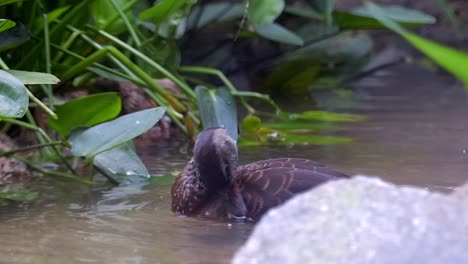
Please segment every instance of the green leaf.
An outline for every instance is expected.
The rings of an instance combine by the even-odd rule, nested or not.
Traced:
[[[317,110],[313,111],[306,111],[301,114],[290,114],[289,117],[290,119],[309,120],[323,121],[332,122],[353,122],[360,121],[364,120],[364,117],[359,115],[343,113],[336,113],[324,111],[320,111]]]
[[[248,11],[248,18],[251,22],[257,26],[265,26],[272,23],[283,11],[285,6],[284,0],[251,0],[250,5]]]
[[[334,14],[337,25],[342,29],[369,29],[386,27],[377,19],[373,15],[365,6],[355,9],[350,12],[335,12]],[[435,23],[435,18],[431,16],[415,10],[406,9],[406,8],[398,6],[388,6],[386,7],[381,7],[382,10],[388,18],[408,27],[413,27]]]
[[[14,27],[16,24],[15,22],[8,19],[0,19],[0,32],[2,32]]]
[[[413,45],[419,49],[441,66],[464,82],[468,92],[468,70],[468,54],[456,50],[442,45],[409,32],[394,21],[387,14],[385,10],[376,5],[371,3],[367,3],[366,7],[369,13],[371,14],[383,24],[390,29],[394,31],[402,36]]]
[[[91,6],[91,11],[92,17],[95,22],[97,28],[106,30],[106,31],[111,33],[115,35],[122,32],[127,29],[126,28],[124,23],[120,16],[110,24],[110,20],[117,16],[118,16],[118,12],[109,0],[93,0]],[[130,1],[124,0],[115,0],[118,6],[123,6]]]
[[[164,0],[162,1],[150,8],[145,10],[139,14],[139,18],[143,20],[145,20],[152,19],[156,24],[159,23],[170,16],[183,6],[185,2],[185,0]]]
[[[208,24],[212,22],[218,22],[231,20],[243,17],[244,11],[244,5],[232,3],[224,2],[222,3],[215,3],[203,5],[198,5],[193,8],[190,13],[187,19],[189,27],[192,29],[195,28],[201,28]],[[197,23],[195,26],[195,22]]]
[[[28,108],[29,99],[28,94],[26,88],[22,82],[14,76],[7,72],[0,69],[0,117],[11,117],[18,118],[23,117],[26,112]]]
[[[105,174],[119,184],[130,184],[141,183],[143,177],[145,180],[151,176],[143,163],[136,153],[134,145],[132,141],[128,141],[123,144],[100,153],[94,157],[93,161],[94,165],[100,169],[100,172]]]
[[[256,32],[261,36],[267,39],[286,44],[292,45],[296,45],[300,46],[304,45],[304,42],[301,37],[278,24],[274,23],[263,26],[257,27],[256,28]]]
[[[56,84],[60,82],[60,81],[57,77],[53,75],[48,73],[36,72],[23,71],[15,70],[8,70],[8,72],[20,80],[23,84],[27,85],[44,84]]]
[[[224,86],[217,89],[209,89],[203,86],[198,86],[196,89],[197,102],[203,127],[205,129],[218,127],[222,127],[228,130],[231,136],[236,141],[238,137],[237,116],[237,111],[235,101],[230,92]]]
[[[319,12],[324,15],[325,21],[327,26],[330,27],[333,25],[333,18],[332,14],[334,9],[335,1],[336,0],[309,0],[309,3]]]
[[[166,176],[151,176],[149,179],[151,185],[163,186],[164,185],[172,185],[175,181],[176,178],[174,176],[168,175]]]
[[[9,4],[22,2],[25,0],[0,0],[0,6],[7,5]]]
[[[70,5],[66,5],[66,6],[61,7],[54,10],[48,13],[47,18],[47,22],[50,23],[55,21],[60,17],[67,11],[69,10],[71,6]]]
[[[109,92],[105,93],[96,94],[72,100],[64,104],[57,106],[55,112],[58,117],[57,119],[49,118],[48,123],[49,127],[59,132],[62,136],[66,137],[73,128],[81,126],[92,126],[114,118],[121,112],[121,98],[117,93]]]
[[[324,18],[324,16],[312,9],[304,7],[288,6],[286,6],[284,10],[284,12],[289,14],[302,17],[319,20],[323,20]]]
[[[165,107],[157,107],[125,115],[111,121],[97,125],[69,137],[69,141],[72,145],[71,151],[74,156],[83,156],[89,158],[132,139],[137,136],[143,133],[152,127],[161,119],[165,112]]]

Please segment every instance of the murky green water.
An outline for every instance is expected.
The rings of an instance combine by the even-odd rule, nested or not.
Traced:
[[[179,217],[169,211],[169,186],[148,186],[141,188],[92,187],[70,182],[59,182],[53,179],[39,183],[35,188],[42,190],[40,199],[34,203],[0,208],[0,263],[228,263],[232,254],[247,238],[252,228],[252,223],[219,223]],[[468,123],[466,119],[468,104],[463,90],[448,78],[425,76],[408,66],[390,75],[368,79],[359,84],[358,101],[341,100],[339,109],[367,115],[369,119],[364,122],[343,125],[333,131],[337,135],[354,137],[355,141],[351,144],[335,146],[290,146],[241,149],[240,153],[242,162],[285,156],[310,158],[352,174],[360,173],[379,176],[399,184],[410,184],[441,191],[448,191],[468,180]],[[141,151],[144,160],[153,174],[166,175],[181,169],[188,158],[188,143],[181,141],[147,143]],[[322,98],[321,102],[326,108],[328,100],[339,100],[334,98]]]

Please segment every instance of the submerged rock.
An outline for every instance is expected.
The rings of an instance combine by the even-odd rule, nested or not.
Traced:
[[[452,263],[468,263],[468,199],[468,184],[458,195],[444,195],[413,187],[398,187],[377,179],[367,178],[358,176],[354,179],[330,182],[296,197],[282,206],[272,210],[262,219],[245,245],[238,251],[233,260],[233,264],[260,263],[280,263],[284,264],[293,263],[335,264],[340,263],[410,264],[417,263],[433,264]]]

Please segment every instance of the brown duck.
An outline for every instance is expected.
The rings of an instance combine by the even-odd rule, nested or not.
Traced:
[[[238,155],[236,143],[223,128],[206,129],[200,133],[195,144],[193,156],[179,175],[172,187],[172,210],[177,213],[189,216],[195,216],[214,219],[248,219],[257,220],[269,209],[291,198],[294,194],[302,192],[330,180],[348,178],[350,177],[311,160],[292,158],[283,158],[264,160],[237,167]]]

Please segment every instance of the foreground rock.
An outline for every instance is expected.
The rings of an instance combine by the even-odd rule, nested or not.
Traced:
[[[278,208],[270,211],[257,226],[249,240],[237,253],[233,260],[233,264],[257,263],[281,264],[296,263],[332,264],[343,263],[407,264],[420,263],[430,264],[455,263],[468,263],[468,186],[462,188],[453,195],[445,195],[409,187],[396,187],[377,179],[358,177],[351,180],[345,180],[328,183],[295,198]]]

